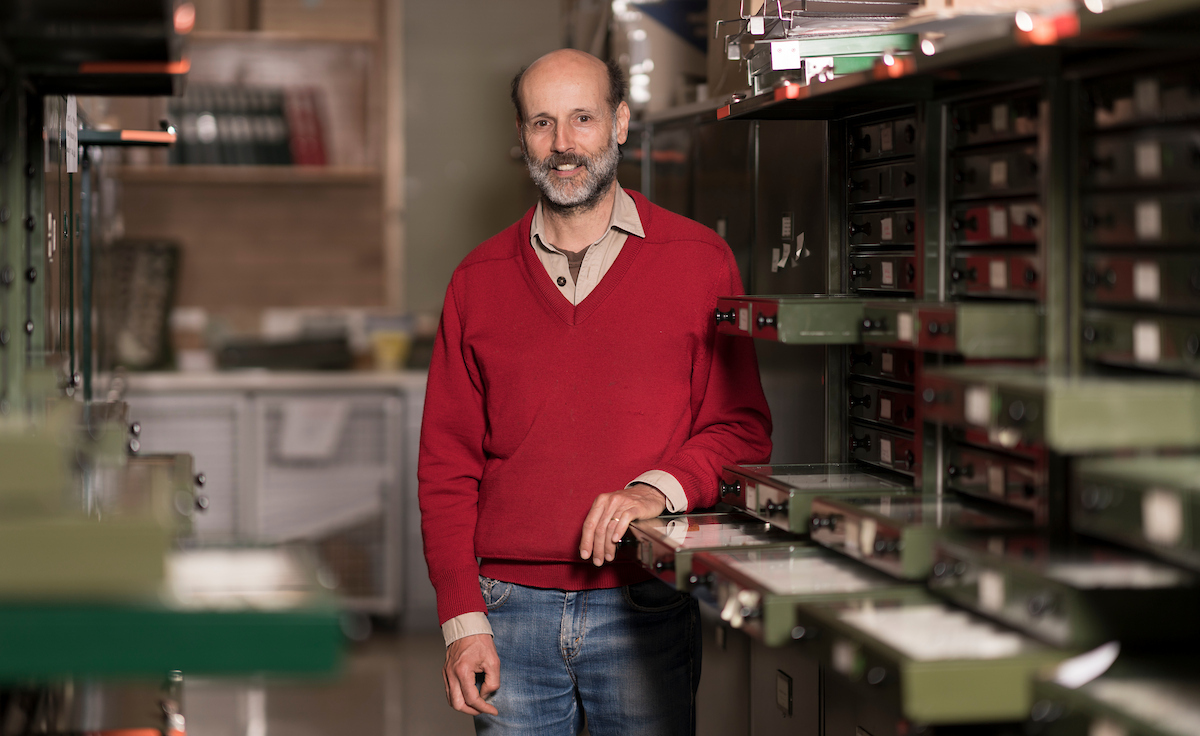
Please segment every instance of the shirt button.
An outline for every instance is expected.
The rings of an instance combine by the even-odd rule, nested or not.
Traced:
[[[566,281],[565,277],[561,276],[557,278],[557,284],[560,288],[561,287],[565,286],[567,282]]]

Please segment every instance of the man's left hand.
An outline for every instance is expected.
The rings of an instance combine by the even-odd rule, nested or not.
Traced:
[[[636,484],[619,491],[599,495],[595,500],[584,522],[580,545],[580,555],[583,560],[591,557],[596,567],[614,559],[617,543],[625,533],[632,520],[658,517],[666,508],[666,499],[662,492],[652,486],[641,484]]]

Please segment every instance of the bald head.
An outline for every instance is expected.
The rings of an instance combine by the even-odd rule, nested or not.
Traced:
[[[606,86],[606,95],[610,112],[614,112],[626,96],[626,82],[620,67],[613,61],[605,62],[588,53],[573,49],[560,49],[544,55],[517,74],[511,82],[511,98],[516,112],[518,124],[523,124],[527,115],[523,100],[523,91],[530,85],[555,84],[565,82],[588,86],[595,85],[602,89]]]

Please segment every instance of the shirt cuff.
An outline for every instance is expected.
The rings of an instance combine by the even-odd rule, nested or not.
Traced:
[[[485,613],[481,612],[469,612],[447,620],[442,626],[444,640],[447,647],[454,641],[468,636],[484,634],[493,635],[492,629]]]
[[[680,482],[668,472],[660,470],[651,470],[639,476],[629,483],[626,488],[638,483],[649,485],[660,491],[666,497],[666,511],[673,513],[681,513],[688,510],[688,500]]]

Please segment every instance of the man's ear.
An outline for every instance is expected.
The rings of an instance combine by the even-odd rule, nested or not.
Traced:
[[[616,123],[618,127],[618,134],[617,139],[619,144],[623,144],[627,141],[629,124],[631,116],[631,112],[629,107],[626,102],[622,101],[618,106],[616,110]]]

